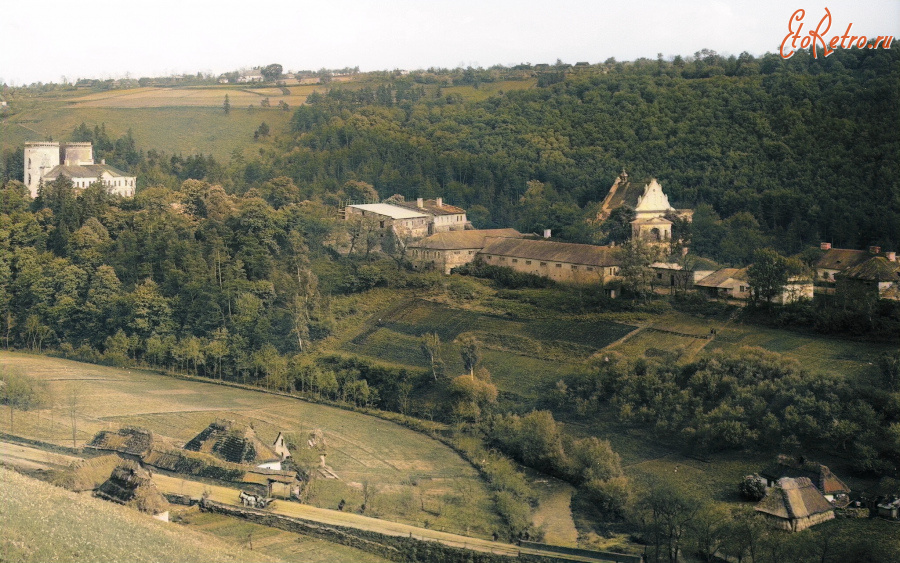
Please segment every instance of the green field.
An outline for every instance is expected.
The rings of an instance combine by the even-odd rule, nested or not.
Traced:
[[[469,530],[472,535],[487,537],[499,525],[489,493],[473,467],[440,442],[391,422],[353,412],[284,397],[207,383],[180,380],[141,370],[124,370],[26,354],[0,352],[0,370],[16,370],[48,383],[51,404],[39,410],[15,413],[12,430],[8,416],[0,416],[0,431],[71,447],[71,403],[75,403],[77,441],[80,447],[99,430],[111,430],[134,424],[181,443],[188,441],[218,417],[252,423],[260,438],[271,443],[280,430],[296,443],[303,443],[311,430],[322,429],[328,444],[327,463],[341,479],[318,486],[313,502],[321,507],[334,508],[341,498],[353,501],[367,482],[375,491],[373,508],[381,518],[420,525],[427,519],[433,526],[453,531]],[[465,510],[442,510],[436,515],[428,503],[449,507],[464,506]],[[413,502],[392,502],[412,498]]]

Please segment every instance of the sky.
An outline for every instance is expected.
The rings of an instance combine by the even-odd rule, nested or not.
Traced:
[[[817,26],[829,8],[833,25],[825,36],[842,35],[850,23],[852,35],[900,37],[900,0],[837,1],[817,2],[773,0],[741,1],[707,0],[630,1],[582,0],[332,0],[265,2],[222,0],[2,0],[0,7],[0,82],[17,85],[87,78],[130,78],[200,72],[213,74],[279,62],[286,71],[359,66],[360,71],[549,63],[603,62],[611,57],[621,61],[658,57],[690,56],[704,47],[729,56],[747,51],[755,56],[778,51],[796,9],[805,9],[802,33]],[[900,50],[900,39],[891,46]]]

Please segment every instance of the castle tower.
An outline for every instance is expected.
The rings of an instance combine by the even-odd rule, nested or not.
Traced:
[[[61,149],[61,162],[67,166],[73,166],[94,165],[92,150],[92,143],[88,142],[71,142],[62,144]]]
[[[24,153],[24,176],[23,181],[30,191],[32,198],[36,198],[41,177],[52,169],[60,164],[60,153],[61,151],[59,142],[29,142],[25,144]]]

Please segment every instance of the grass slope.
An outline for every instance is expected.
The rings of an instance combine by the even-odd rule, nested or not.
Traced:
[[[150,517],[128,508],[54,487],[0,467],[0,527],[3,531],[0,541],[0,560],[7,562],[42,562],[59,561],[88,563],[123,561],[138,563],[175,562],[268,562],[281,560],[256,551],[250,551],[207,535],[154,520]]]

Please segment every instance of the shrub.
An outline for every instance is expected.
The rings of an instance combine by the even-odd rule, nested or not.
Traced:
[[[759,474],[745,475],[739,484],[739,492],[742,497],[747,500],[757,502],[761,500],[766,495],[766,482]]]

